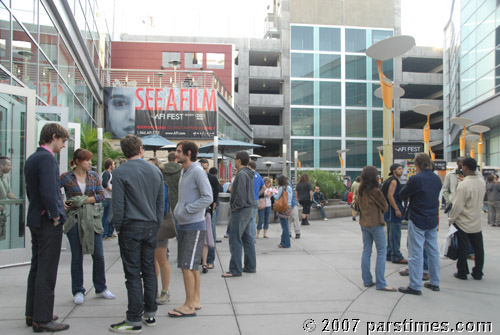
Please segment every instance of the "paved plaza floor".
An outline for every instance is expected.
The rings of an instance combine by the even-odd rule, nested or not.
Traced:
[[[484,280],[458,280],[453,277],[456,262],[446,259],[441,259],[441,292],[434,292],[424,288],[422,297],[380,291],[363,286],[360,267],[362,242],[360,226],[349,217],[322,221],[311,221],[311,226],[302,226],[301,239],[292,239],[291,249],[277,248],[281,231],[280,224],[270,224],[269,239],[258,239],[256,244],[257,256],[257,273],[236,278],[222,279],[221,272],[227,271],[230,257],[227,238],[217,245],[216,268],[201,277],[202,307],[197,317],[176,319],[167,317],[168,310],[183,304],[185,296],[181,272],[177,269],[175,240],[171,240],[170,255],[172,269],[170,290],[172,301],[158,308],[156,327],[143,327],[142,334],[216,334],[220,335],[257,334],[314,334],[327,333],[366,334],[376,326],[380,330],[369,334],[395,334],[395,329],[408,330],[415,329],[415,322],[427,322],[428,327],[473,330],[468,334],[500,333],[500,228],[489,227],[483,214],[483,231],[485,246]],[[109,324],[124,320],[127,300],[123,271],[116,239],[104,241],[107,283],[110,290],[118,296],[115,301],[95,297],[91,279],[92,260],[88,254],[85,258],[85,280],[87,291],[85,303],[77,306],[72,302],[70,275],[70,251],[62,251],[57,281],[55,314],[64,322],[71,325],[66,334],[109,334]],[[29,334],[33,331],[24,324],[26,282],[29,266],[0,269],[0,333],[6,335]],[[386,262],[386,277],[388,285],[393,287],[408,286],[408,277],[401,277],[398,272],[403,266]],[[439,242],[441,246],[448,227],[445,215],[441,215]],[[402,232],[402,252],[406,256],[406,231]],[[445,332],[415,331],[409,334],[436,334]],[[226,226],[217,226],[217,233],[222,237]],[[387,322],[392,322],[389,333],[386,328]],[[371,261],[374,272],[374,254]],[[493,332],[481,331],[482,327],[487,329]],[[492,322],[486,326],[480,322]]]

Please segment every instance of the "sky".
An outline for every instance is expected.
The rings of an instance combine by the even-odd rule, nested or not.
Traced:
[[[114,34],[114,40],[119,40],[120,33],[136,34],[140,35],[144,34],[174,36],[208,36],[231,37],[264,37],[264,19],[267,13],[272,11],[272,0],[179,0],[175,1],[171,0],[102,0],[98,2],[101,12],[105,13],[108,23],[109,32]],[[402,12],[401,10],[402,34],[414,36],[417,46],[428,46],[443,47],[443,29],[450,16],[452,0],[401,0]],[[114,25],[113,24],[113,7],[115,8]]]

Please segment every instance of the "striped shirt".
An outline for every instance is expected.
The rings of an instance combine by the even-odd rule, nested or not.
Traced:
[[[94,196],[97,203],[104,201],[104,194],[103,189],[101,185],[100,179],[96,172],[92,171],[88,171],[86,177],[86,182],[85,195],[90,197]],[[83,195],[80,188],[76,177],[73,170],[63,173],[60,178],[60,186],[64,188],[66,196],[68,200],[74,197]]]

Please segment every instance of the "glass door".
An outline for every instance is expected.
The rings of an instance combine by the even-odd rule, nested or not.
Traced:
[[[35,149],[33,144],[34,132],[34,119],[35,91],[28,89],[0,84],[0,267],[20,263],[28,262],[30,258],[30,248],[28,247],[30,240],[29,230],[25,230],[25,220],[27,208],[23,170],[26,159]]]

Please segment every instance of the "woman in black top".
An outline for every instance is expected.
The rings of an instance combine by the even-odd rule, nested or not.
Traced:
[[[313,189],[308,176],[306,173],[302,174],[296,187],[297,196],[299,203],[303,206],[302,215],[302,225],[309,225],[307,218],[310,212],[310,208],[312,203]]]

